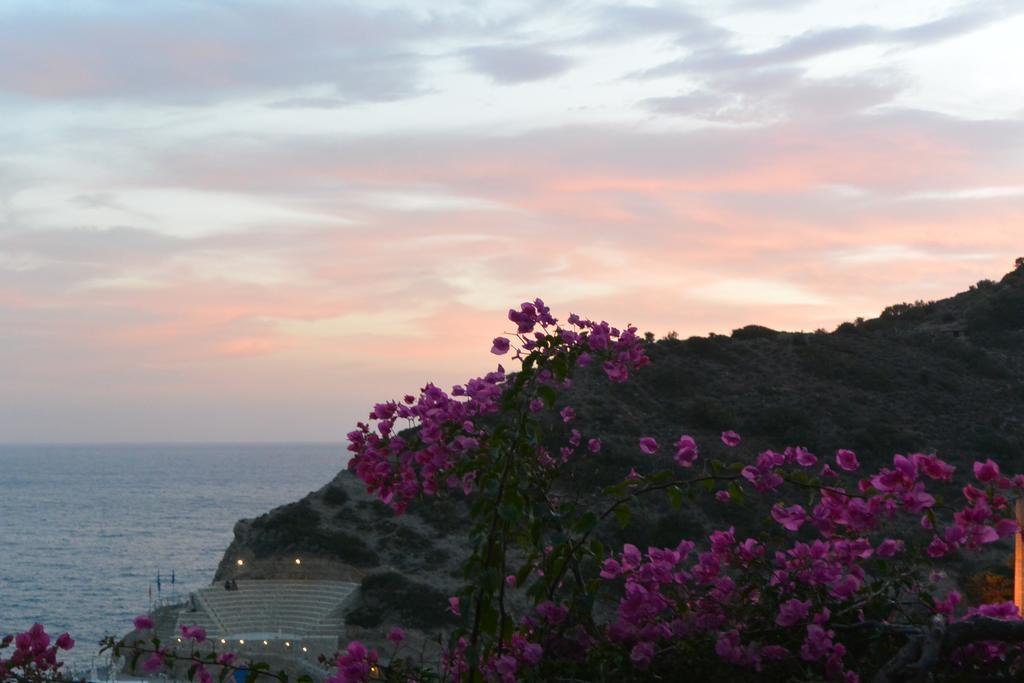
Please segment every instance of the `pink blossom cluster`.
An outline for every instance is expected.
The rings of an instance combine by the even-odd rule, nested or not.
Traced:
[[[178,653],[171,647],[158,645],[153,633],[155,627],[153,619],[147,615],[139,615],[133,619],[133,641],[136,646],[152,642],[154,647],[141,662],[141,668],[145,673],[154,674],[173,667],[180,658]],[[181,639],[192,643],[199,644],[207,642],[206,630],[200,626],[181,625],[180,630]],[[191,658],[191,679],[200,683],[212,683],[213,676],[203,661],[197,658]],[[232,666],[236,657],[236,653],[226,652],[209,661],[221,666]]]
[[[525,673],[539,664],[544,654],[544,649],[540,644],[529,641],[524,633],[518,632],[511,637],[508,648],[501,653],[493,656],[486,662],[482,669],[487,680],[496,683],[517,683]]]
[[[441,491],[458,489],[467,494],[474,489],[478,457],[489,447],[491,434],[482,419],[499,411],[502,399],[512,391],[526,389],[525,406],[533,414],[546,406],[539,392],[540,387],[565,388],[571,380],[567,377],[559,379],[546,367],[560,360],[571,367],[587,365],[598,360],[608,378],[616,382],[626,381],[630,373],[649,363],[636,327],[628,326],[623,329],[569,315],[570,328],[559,327],[542,300],[536,299],[508,312],[509,320],[517,325],[518,348],[515,356],[536,371],[534,384],[525,388],[513,383],[503,367],[446,392],[431,383],[422,389],[418,398],[407,394],[401,402],[393,401],[377,404],[369,416],[370,422],[361,422],[348,434],[349,468],[382,500],[401,512],[420,495],[432,496]],[[583,442],[583,435],[573,429],[568,444],[559,451],[561,463],[567,462]],[[556,467],[559,461],[541,447],[535,453],[539,465],[549,469]],[[495,338],[491,351],[502,356],[511,347],[507,337]],[[563,423],[568,424],[575,418],[575,410],[569,405],[560,412]],[[600,451],[600,439],[590,438],[586,448],[593,453]],[[396,423],[401,420],[416,431],[396,434]]]
[[[1018,475],[1011,478],[1001,475],[998,465],[989,459],[985,463],[974,462],[973,472],[977,481],[985,486],[985,491],[970,484],[964,485],[962,492],[969,505],[954,514],[954,521],[940,535],[936,533],[928,547],[928,554],[933,557],[942,557],[960,547],[971,549],[1018,533],[1019,528],[1015,520],[1007,518],[1010,507],[1010,496],[1019,496],[1024,488],[1024,476]],[[921,518],[922,526],[928,529],[932,527],[930,518]]]
[[[481,564],[481,576],[505,576],[504,581],[484,580],[492,591],[520,590],[532,597],[535,606],[517,617],[501,607],[501,626],[456,630],[436,671],[422,678],[497,683],[543,679],[547,668],[578,667],[582,674],[630,669],[652,677],[671,670],[681,656],[707,658],[725,674],[740,667],[753,676],[856,682],[865,652],[848,634],[860,626],[896,621],[902,628],[934,613],[954,621],[963,598],[955,591],[940,600],[927,597],[913,563],[994,542],[1019,531],[1010,514],[1010,500],[1024,492],[1024,475],[1006,476],[993,461],[977,462],[959,508],[942,507],[927,486],[953,481],[954,467],[932,454],[894,455],[891,465],[862,476],[858,455],[845,448],[826,460],[799,446],[760,452],[750,461],[732,466],[700,459],[697,441],[685,433],[668,450],[677,467],[648,476],[631,469],[623,483],[604,492],[616,497],[602,518],[574,502],[553,486],[561,466],[579,454],[602,452],[601,438],[581,433],[576,407],[557,404],[557,392],[570,387],[575,367],[594,365],[610,382],[622,382],[649,362],[635,327],[617,328],[571,315],[563,328],[539,298],[507,313],[516,332],[493,339],[491,353],[521,361],[519,372],[495,371],[446,392],[432,384],[401,400],[381,403],[349,435],[350,467],[372,493],[401,513],[413,500],[455,490],[470,496],[479,485],[500,480],[491,510],[499,510],[505,477],[526,473],[508,486],[531,503],[544,502],[558,533],[539,527],[531,505],[516,518],[513,505],[483,525],[476,514],[474,533],[491,533],[468,565]],[[783,540],[738,536],[734,527],[716,530],[706,538],[682,539],[673,547],[641,549],[629,542],[610,557],[591,535],[599,519],[628,510],[633,498],[661,489],[678,495],[684,486],[703,483],[721,505],[760,495]],[[328,683],[367,681],[388,673],[377,652],[354,640],[336,658],[337,670]],[[1003,661],[1020,647],[1002,642],[974,642],[955,651],[951,662],[963,671]],[[473,585],[463,595],[482,599],[448,598],[447,610],[468,625],[480,618],[482,601],[496,597]],[[519,576],[508,574],[507,555],[489,552],[514,535],[530,555]],[[567,434],[557,453],[549,453],[538,437],[521,436],[550,424]],[[967,615],[1019,619],[1015,606],[1008,603],[967,609]],[[900,520],[927,533],[924,543],[885,536]],[[151,673],[174,664],[175,652],[157,648],[142,664]],[[664,456],[661,444],[653,436],[639,436],[636,446],[653,461]],[[608,597],[615,613],[601,622],[588,605]],[[744,441],[736,431],[721,432],[721,443],[733,450]],[[182,627],[182,637],[201,643],[207,634],[197,627]],[[140,634],[153,629],[152,619],[139,616],[134,624]],[[388,680],[415,680],[399,665]],[[387,635],[397,650],[405,635],[397,628]],[[902,606],[917,594],[919,613],[908,613]],[[196,673],[199,683],[211,683],[201,662]],[[223,653],[216,662],[231,666],[235,654]],[[524,526],[504,530],[518,518]],[[800,502],[784,499],[794,491]]]
[[[886,537],[875,542],[863,535],[899,513],[913,515],[934,508],[935,498],[925,490],[924,479],[950,481],[955,468],[931,454],[895,455],[892,466],[859,481],[853,492],[833,483],[813,485],[818,501],[809,514],[802,506],[776,502],[770,516],[788,532],[796,532],[809,521],[821,537],[770,553],[754,538],[737,539],[732,528],[711,533],[707,550],[690,559],[698,543],[684,539],[674,548],[649,548],[646,554],[627,543],[620,554],[605,559],[599,575],[605,580],[623,582],[615,620],[606,628],[608,640],[628,647],[631,663],[640,670],[649,667],[657,649],[679,639],[712,638],[716,654],[726,662],[760,671],[769,663],[789,659],[818,664],[827,680],[856,681],[858,674],[845,668],[846,649],[829,626],[832,611],[861,601],[869,576],[870,558],[888,559],[905,552],[905,541]],[[1019,487],[1020,479],[1002,476],[994,462],[974,463],[975,479],[988,486],[985,491],[968,484],[963,491],[966,505],[952,514],[954,522],[942,537],[951,549],[993,542],[1018,531],[1016,523],[1007,517],[1010,502],[1002,492]],[[790,480],[787,468],[808,469],[818,464],[818,457],[803,448],[788,448],[782,453],[763,451],[753,465],[742,468],[742,482],[762,493],[774,493]],[[836,453],[836,465],[844,472],[860,469],[855,453],[844,449]],[[978,613],[1004,618],[1017,616],[1014,605],[983,606]],[[1005,644],[976,644],[970,654],[1005,652]],[[819,472],[820,482],[834,482],[839,474],[825,463]],[[641,439],[641,451],[654,454],[658,447],[652,438]],[[774,640],[763,632],[765,622],[781,627]],[[754,626],[762,633],[756,640],[744,635]],[[722,441],[739,443],[739,436],[732,432]],[[955,602],[951,603],[945,610],[951,615]]]
[[[345,651],[338,656],[336,673],[328,679],[328,683],[358,683],[370,679],[371,671],[377,667],[379,659],[378,653],[374,650],[368,649],[359,641],[351,641]]]
[[[59,651],[70,651],[76,642],[65,632],[54,641],[41,624],[36,623],[29,630],[17,634],[4,636],[0,642],[0,653],[13,643],[14,649],[8,658],[0,657],[0,680],[5,680],[8,675],[25,678],[46,678],[50,676],[57,677],[63,663],[57,659]]]

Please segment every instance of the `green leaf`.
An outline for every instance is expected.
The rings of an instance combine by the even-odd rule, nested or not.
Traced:
[[[678,509],[681,507],[683,500],[683,495],[681,489],[677,486],[672,486],[667,489],[666,492],[673,508]]]
[[[660,471],[646,477],[648,483],[653,484],[662,484],[671,481],[676,477],[675,472],[668,470]]]
[[[583,534],[589,532],[597,525],[598,519],[596,515],[592,512],[587,512],[578,519],[573,526],[573,530],[578,533]]]
[[[631,512],[628,506],[622,504],[615,509],[615,516],[621,528],[628,526],[631,520]]]
[[[538,388],[538,394],[543,400],[546,406],[550,408],[555,404],[557,397],[557,393],[552,387],[544,385]]]
[[[613,497],[621,497],[634,482],[630,481],[624,481],[607,487],[602,491],[606,496]]]
[[[735,482],[729,482],[728,491],[733,501],[739,504],[743,504],[746,500],[746,496],[740,486]]]
[[[934,512],[931,508],[927,508],[925,513],[928,518],[930,524],[933,529],[937,528],[936,523],[936,518]]]

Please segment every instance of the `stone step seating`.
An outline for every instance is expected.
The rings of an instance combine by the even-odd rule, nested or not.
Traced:
[[[354,583],[334,581],[277,580],[238,581],[238,589],[230,591],[216,585],[202,589],[196,593],[196,612],[182,611],[178,618],[179,631],[182,624],[202,626],[211,638],[224,638],[255,637],[276,639],[280,636],[294,639],[319,636],[338,636],[344,629],[342,610],[345,602],[358,586]]]

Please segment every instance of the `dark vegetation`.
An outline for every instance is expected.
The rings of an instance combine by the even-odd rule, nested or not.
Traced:
[[[286,505],[256,519],[252,524],[253,536],[252,551],[258,559],[275,555],[314,554],[336,559],[356,567],[377,567],[380,563],[380,558],[361,536],[341,530],[320,527],[321,517],[306,498],[298,502]]]
[[[761,450],[800,444],[828,461],[839,447],[855,449],[865,470],[891,462],[893,453],[934,452],[964,471],[977,459],[993,458],[1010,471],[1024,471],[1024,258],[999,282],[985,281],[949,299],[892,305],[874,319],[843,323],[834,332],[790,333],[749,324],[730,334],[680,339],[673,333],[648,345],[652,365],[623,385],[609,384],[592,368],[580,373],[563,403],[574,406],[578,417],[573,424],[587,438],[600,435],[605,445],[599,455],[580,451],[572,467],[566,498],[587,503],[601,487],[620,481],[632,467],[643,473],[671,466],[672,444],[682,433],[696,437],[703,459],[748,460]],[[433,628],[444,624],[447,594],[437,589],[460,580],[458,549],[465,547],[466,505],[457,498],[424,502],[397,519],[384,504],[368,499],[347,472],[318,493],[256,519],[228,550],[218,578],[242,545],[259,557],[313,553],[358,567],[381,567],[364,581],[358,605],[347,615],[351,624],[370,627],[384,623]],[[666,498],[651,498],[635,508],[625,530],[610,522],[600,535],[610,548],[628,539],[639,546],[673,546],[683,537],[702,537],[711,528],[735,526],[738,532],[762,537],[782,533],[755,498],[742,507],[720,504],[705,496],[674,508]],[[1004,591],[1006,548],[953,561],[948,567],[972,597]],[[546,445],[554,452],[565,443],[568,429],[552,419],[553,434]],[[655,436],[662,450],[652,457],[639,453],[639,436]],[[730,428],[744,435],[740,449],[727,449],[718,434]]]
[[[830,457],[838,446],[855,449],[865,465],[873,467],[890,460],[894,452],[935,452],[961,466],[989,456],[1011,467],[1024,467],[1024,260],[1018,260],[1016,269],[997,283],[984,284],[946,300],[889,306],[879,318],[844,324],[832,333],[787,333],[749,324],[728,336],[692,337],[684,341],[670,336],[649,346],[652,365],[625,385],[610,385],[598,377],[582,376],[566,402],[575,405],[581,432],[605,435],[606,450],[598,457],[583,458],[583,468],[608,471],[608,478],[622,476],[620,456],[644,465],[635,443],[641,434],[657,437],[666,455],[670,445],[683,432],[695,436],[706,455],[727,457],[730,453],[717,439],[720,432],[733,428],[744,436],[743,452],[802,444],[821,456]],[[592,471],[587,478],[607,479]]]
[[[368,628],[397,624],[425,630],[433,630],[452,625],[456,621],[452,615],[439,607],[447,604],[447,596],[432,586],[412,580],[397,572],[383,572],[369,575],[361,582],[357,603],[346,613],[346,624]]]

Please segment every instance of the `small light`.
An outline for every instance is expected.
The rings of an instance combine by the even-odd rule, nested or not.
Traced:
[[[299,558],[295,558],[295,564],[297,565],[301,565],[301,559]]]
[[[307,652],[308,650],[309,649],[305,646],[303,646],[302,649],[303,652]]]
[[[289,647],[291,646],[290,642],[287,641],[284,643],[285,647]]]
[[[183,642],[182,641],[182,640],[179,636],[177,639],[178,644],[179,643]]]
[[[246,642],[242,639],[240,639],[239,642],[240,645],[244,645],[245,643]]]
[[[264,640],[263,643],[265,646],[269,644],[267,640]]]
[[[242,559],[238,559],[237,561],[237,565],[239,566],[243,566],[244,564],[244,560]]]
[[[222,639],[220,640],[221,644],[226,644],[226,639]]]

